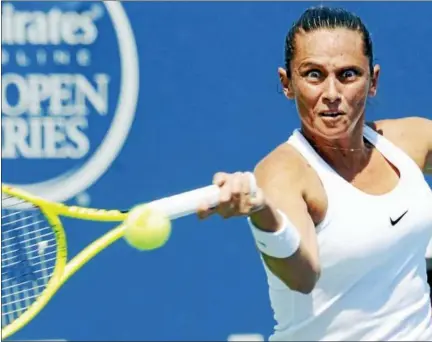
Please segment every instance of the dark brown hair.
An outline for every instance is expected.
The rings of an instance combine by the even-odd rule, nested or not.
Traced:
[[[317,7],[313,7],[306,10],[294,24],[286,36],[285,45],[285,66],[289,77],[291,74],[290,63],[295,53],[295,35],[301,31],[308,32],[314,31],[320,29],[324,29],[345,28],[351,30],[360,32],[362,34],[364,49],[364,53],[369,59],[370,72],[373,73],[373,46],[369,31],[361,19],[353,13],[341,8],[332,8],[324,6]]]

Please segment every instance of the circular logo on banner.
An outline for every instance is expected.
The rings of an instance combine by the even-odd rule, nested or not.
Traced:
[[[133,122],[137,102],[139,81],[138,55],[134,36],[127,16],[120,2],[109,1],[96,3],[76,2],[2,3],[2,131],[1,144],[4,182],[54,201],[65,201],[87,189],[103,175],[118,155],[126,140]]]

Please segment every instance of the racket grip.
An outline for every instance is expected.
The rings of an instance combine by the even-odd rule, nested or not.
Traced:
[[[207,186],[179,194],[163,198],[149,203],[150,206],[165,213],[171,220],[196,213],[198,206],[204,202],[211,207],[216,207],[219,202],[220,188],[216,185]]]

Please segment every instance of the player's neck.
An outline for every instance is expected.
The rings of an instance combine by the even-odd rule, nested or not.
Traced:
[[[312,146],[328,164],[334,168],[335,170],[349,178],[353,177],[363,169],[367,164],[370,158],[372,149],[373,146],[365,141],[363,137],[363,125],[359,125],[352,133],[349,138],[337,140],[329,140],[324,137],[318,136],[315,135],[304,128],[302,130],[303,134]]]

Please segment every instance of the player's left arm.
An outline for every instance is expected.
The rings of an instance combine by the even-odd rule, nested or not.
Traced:
[[[418,126],[419,134],[422,138],[422,141],[424,141],[426,154],[423,170],[424,174],[432,174],[432,120],[425,118],[417,118],[418,122],[417,124]]]
[[[382,134],[396,145],[404,150],[422,170],[424,174],[432,174],[432,120],[429,118],[417,116],[404,117],[406,118],[385,120],[375,122],[377,131]]]
[[[392,121],[396,124],[394,132],[396,134],[393,136],[395,143],[400,144],[401,147],[409,154],[422,170],[424,174],[432,174],[432,120],[425,117],[414,116]]]
[[[424,173],[428,174],[432,174],[432,149],[430,146],[429,151],[426,160],[426,165],[424,171]]]

